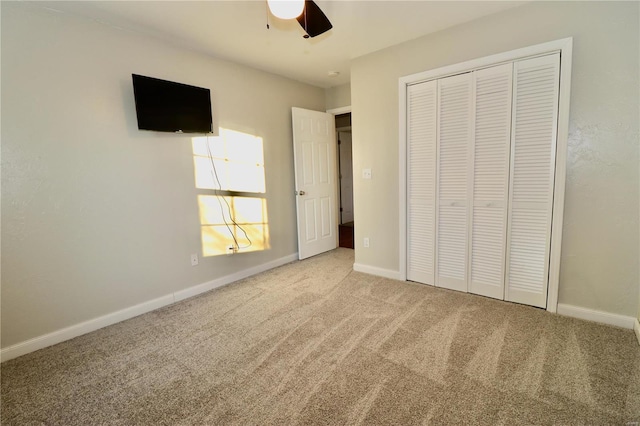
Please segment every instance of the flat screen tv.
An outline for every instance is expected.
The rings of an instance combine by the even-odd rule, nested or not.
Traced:
[[[166,132],[189,133],[212,133],[212,114],[210,93],[209,89],[197,87],[140,75],[132,74],[135,101],[138,126],[139,130],[148,130]]]

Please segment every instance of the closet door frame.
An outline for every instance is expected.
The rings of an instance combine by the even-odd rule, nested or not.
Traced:
[[[472,60],[402,77],[399,80],[399,219],[399,274],[401,280],[407,280],[407,176],[406,172],[407,158],[407,87],[414,84],[513,61],[560,52],[560,85],[559,92],[554,193],[551,229],[550,256],[546,311],[556,312],[558,303],[560,261],[565,189],[568,136],[572,53],[573,38],[570,37]]]

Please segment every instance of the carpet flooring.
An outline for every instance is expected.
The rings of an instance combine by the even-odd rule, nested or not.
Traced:
[[[286,425],[298,424],[363,425],[511,424],[624,425],[640,421],[640,349],[632,331],[554,315],[538,309],[412,283],[395,281],[352,271],[353,250],[339,249],[315,257],[286,265],[202,295],[7,362],[1,365],[1,416],[3,425]]]

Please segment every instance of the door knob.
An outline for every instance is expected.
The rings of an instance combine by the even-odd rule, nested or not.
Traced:
[[[298,195],[302,195],[301,196],[306,194],[305,191],[301,191],[303,190],[299,191]]]

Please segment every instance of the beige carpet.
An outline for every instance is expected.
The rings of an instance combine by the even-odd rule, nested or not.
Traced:
[[[621,425],[640,420],[640,350],[633,332],[553,315],[537,309],[421,285],[380,278],[352,271],[353,250],[339,249],[310,259],[290,264],[197,297],[2,364],[1,413],[3,425],[82,425],[105,424],[140,425],[197,425],[386,424],[403,425],[454,424],[521,425],[530,424]]]

